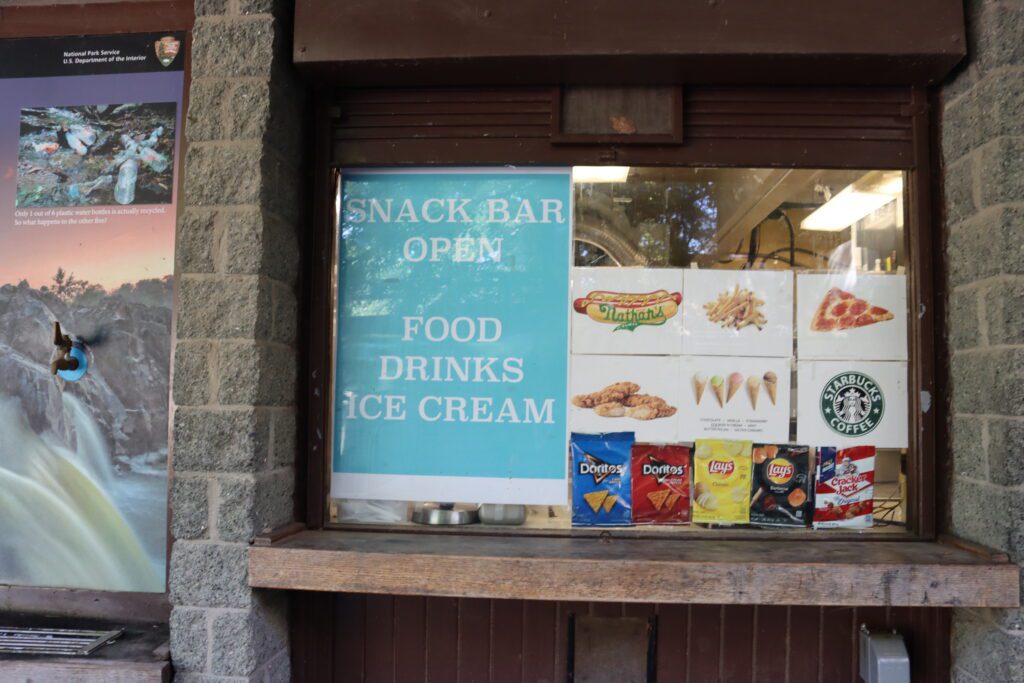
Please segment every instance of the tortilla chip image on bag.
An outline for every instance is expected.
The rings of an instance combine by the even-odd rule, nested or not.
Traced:
[[[629,526],[632,518],[631,507],[630,458],[635,436],[629,432],[598,434],[572,434],[570,443],[573,469],[572,488],[572,521],[574,526]]]
[[[632,454],[632,491],[633,521],[637,524],[684,524],[690,521],[690,448],[682,445],[668,445],[634,444]]]
[[[752,461],[752,441],[718,440],[697,440],[693,459],[694,483],[692,494],[692,521],[697,523],[720,524],[745,524],[749,522],[749,513]]]

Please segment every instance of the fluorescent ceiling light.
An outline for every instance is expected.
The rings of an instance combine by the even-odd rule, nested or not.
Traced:
[[[629,167],[615,166],[574,166],[572,170],[573,182],[580,183],[602,183],[625,182],[628,176],[629,171]]]
[[[801,223],[801,230],[840,231],[853,224],[894,200],[903,193],[903,181],[901,172],[871,172],[838,193],[808,216]]]

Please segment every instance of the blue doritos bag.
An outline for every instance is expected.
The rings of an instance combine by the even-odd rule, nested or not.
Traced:
[[[573,471],[572,491],[573,503],[573,526],[629,526],[631,522],[631,451],[635,439],[634,434],[625,432],[600,434],[571,434],[571,444]]]

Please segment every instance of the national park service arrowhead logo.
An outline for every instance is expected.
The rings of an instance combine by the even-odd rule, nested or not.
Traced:
[[[835,376],[827,382],[823,389],[820,399],[821,416],[832,430],[844,436],[855,437],[865,435],[876,428],[884,415],[885,403],[884,396],[877,382],[867,375],[856,371],[848,371]]]
[[[157,40],[154,44],[155,53],[158,60],[164,67],[168,67],[175,59],[180,49],[180,40],[176,39],[172,36],[165,36]]]

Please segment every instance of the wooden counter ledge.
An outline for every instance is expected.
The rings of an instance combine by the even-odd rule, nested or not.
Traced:
[[[948,606],[1015,607],[1019,605],[1020,570],[1003,557],[957,541],[821,542],[742,540],[644,540],[622,539],[454,536],[425,533],[390,533],[334,531],[301,531],[262,539],[249,549],[249,582],[252,587],[291,590],[383,594],[550,600],[731,604]]]

